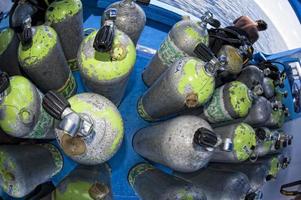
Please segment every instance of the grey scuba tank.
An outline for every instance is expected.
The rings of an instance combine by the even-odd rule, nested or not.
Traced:
[[[143,10],[137,3],[141,3],[144,5],[148,5],[150,2],[150,0],[123,0],[115,2],[113,4],[109,5],[107,9],[114,8],[118,11],[115,23],[118,29],[128,35],[131,39],[135,45],[136,45],[143,30],[146,22],[146,18],[145,14]],[[106,19],[105,13],[102,17],[102,23],[103,25]]]
[[[83,93],[75,95],[67,100],[57,93],[50,91],[45,96],[43,99],[43,105],[46,111],[59,121],[56,126],[55,130],[57,139],[64,152],[73,160],[81,164],[90,165],[94,165],[103,163],[110,159],[118,150],[123,140],[124,132],[123,122],[120,114],[115,105],[106,98],[94,93]]]
[[[203,110],[204,110],[202,117],[206,120],[211,123],[219,123],[227,121],[231,121],[238,118],[242,118],[247,116],[252,105],[253,101],[257,94],[255,94],[244,84],[238,81],[233,81],[222,86],[216,89],[210,101],[206,103]]]
[[[209,169],[213,169],[227,171],[234,171],[242,173],[247,176],[250,186],[252,192],[257,192],[261,190],[266,181],[266,177],[268,176],[268,167],[262,164],[256,164],[244,163],[240,164],[236,163],[235,164],[231,163],[211,163],[208,167]]]
[[[56,136],[59,144],[67,155],[76,162],[87,165],[94,165],[103,163],[110,159],[117,152],[121,145],[124,134],[124,129],[122,117],[114,104],[107,99],[97,94],[91,93],[84,93],[78,94],[68,99],[68,101],[60,95],[51,91],[52,92],[47,93],[43,99],[43,105],[45,109],[50,114],[59,121],[56,126]]]
[[[118,106],[123,98],[129,78],[134,66],[136,59],[136,50],[134,45],[130,38],[124,33],[119,30],[115,27],[116,10],[112,9],[108,9],[106,14],[109,16],[105,23],[99,31],[95,31],[83,40],[78,55],[79,66],[81,75],[88,90],[102,95],[106,97]]]
[[[0,174],[1,178],[0,181],[0,185],[4,192],[13,197],[18,198],[23,197],[28,194],[35,189],[38,185],[48,181],[51,177],[55,175],[62,169],[63,165],[63,158],[57,147],[51,144],[43,144],[39,145],[0,145],[0,169],[1,167]]]
[[[30,81],[25,78],[21,76],[12,76],[10,79],[6,73],[0,72],[0,125],[2,130],[9,135],[15,137],[21,138],[44,139],[50,139],[55,138],[54,130],[53,125],[55,120],[42,108],[42,101],[43,95]]]
[[[143,128],[137,131],[133,138],[133,147],[136,152],[142,156],[150,160],[167,166],[174,170],[184,172],[193,172],[205,166],[209,161],[215,149],[220,143],[220,139],[213,133],[209,124],[199,117],[186,115],[188,116],[181,116],[149,127]]]
[[[57,34],[54,29],[48,26],[42,25],[41,26],[31,27],[32,34],[32,42],[24,44],[20,43],[18,51],[18,55],[19,61],[21,66],[24,71],[37,86],[42,92],[46,92],[50,90],[54,90],[60,93],[66,97],[72,96],[76,91],[76,83],[74,78],[68,65],[58,38]]]
[[[237,81],[239,81],[243,83],[248,86],[249,89],[254,90],[254,89],[257,91],[262,90],[262,94],[263,92],[263,86],[264,72],[254,65],[250,65],[243,68],[243,69],[237,78]]]
[[[194,200],[207,200],[206,196],[203,191],[203,189],[196,186],[184,180],[165,173],[153,167],[151,164],[142,163],[135,166],[129,171],[128,180],[133,189],[137,195],[141,200],[181,200],[185,199]]]
[[[112,195],[111,184],[111,170],[107,164],[101,164],[103,165],[88,166],[80,165],[67,176],[57,187],[52,193],[53,200],[69,200],[73,199],[88,200],[92,199],[111,200],[113,199]]]
[[[70,69],[74,70],[78,69],[77,56],[78,50],[82,41],[84,37],[83,28],[83,11],[82,4],[80,0],[62,0],[60,1],[55,1],[50,4],[47,9],[45,16],[46,25],[47,24],[54,28],[57,33],[61,43],[64,54],[68,62]]]
[[[283,103],[281,107],[281,104],[277,109],[273,109],[271,114],[270,115],[269,119],[264,123],[264,126],[270,128],[281,128],[283,125],[285,121],[285,119],[289,114],[288,107],[287,109]]]
[[[253,153],[256,147],[256,137],[254,129],[249,125],[245,123],[238,123],[222,127],[216,128],[215,127],[214,131],[217,135],[221,137],[223,143],[220,147],[215,150],[213,155],[210,161],[214,162],[237,163],[245,161],[248,159],[251,159],[257,156]]]
[[[199,107],[207,102],[211,97],[215,88],[215,79],[216,71],[224,65],[224,57],[217,59],[210,50],[204,44],[200,43],[195,50],[199,57],[206,59],[207,63],[204,62],[196,58],[190,57],[184,57],[176,62],[164,72],[161,76],[141,97],[138,101],[137,109],[140,116],[144,119],[149,121],[153,121],[174,115],[189,109]]]
[[[252,192],[248,178],[246,175],[240,172],[220,170],[209,167],[203,169],[193,173],[183,173],[175,172],[174,174],[178,177],[182,178],[187,181],[198,187],[202,188],[207,197],[207,200],[248,200],[255,199],[256,194]],[[253,199],[249,197],[254,196]]]
[[[0,31],[0,70],[6,72],[11,76],[15,75],[19,75],[21,74],[19,66],[18,57],[18,50],[19,40],[16,33],[15,33],[13,29],[7,28]]]
[[[271,131],[270,129],[263,127],[259,128],[257,128],[255,132],[257,141],[255,152],[258,157],[261,157],[273,152],[276,144],[278,140],[278,136],[275,135],[275,131]],[[277,147],[278,150],[281,147]]]
[[[265,165],[268,169],[268,174],[266,177],[266,181],[269,181],[276,178],[281,169],[286,169],[290,163],[291,161],[290,157],[288,157],[282,154],[270,155],[260,158],[259,157],[255,163],[249,163],[252,164],[261,164]]]
[[[264,96],[268,99],[270,99],[275,96],[275,87],[274,82],[271,78],[265,77],[264,76],[263,83],[263,92]]]
[[[187,17],[175,24],[169,32],[167,37],[161,45],[160,48],[154,56],[142,74],[142,78],[144,82],[147,86],[151,86],[161,75],[165,71],[173,64],[178,60],[184,57],[189,56],[195,57],[196,55],[194,51],[197,45],[201,43],[208,46],[209,41],[209,37],[207,29],[207,24],[210,23],[210,24],[218,27],[221,24],[216,20],[215,20],[210,12],[206,12],[203,17],[202,15],[201,21],[194,21]]]

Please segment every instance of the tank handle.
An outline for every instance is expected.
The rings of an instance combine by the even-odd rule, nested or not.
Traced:
[[[10,81],[9,76],[6,72],[0,72],[0,98],[2,98],[4,94],[4,92],[8,89],[10,85]]]
[[[105,11],[105,19],[106,17],[104,24],[101,28],[97,33],[93,44],[94,49],[99,52],[107,52],[111,50],[112,49],[115,32],[115,26],[114,22],[117,16],[117,9],[113,8],[111,8]]]
[[[142,5],[147,6],[150,4],[150,0],[136,0],[136,2]]]
[[[65,98],[60,94],[57,93],[53,91],[49,91],[44,97],[42,103],[43,107],[46,111],[48,113],[53,117],[58,120],[60,120],[62,119],[62,115],[65,109],[71,107],[70,103],[68,102],[66,98]]]
[[[219,146],[219,141],[217,135],[213,132],[212,131],[207,129],[203,127],[201,128],[200,128],[195,132],[193,140],[195,144],[197,144],[201,146],[203,146],[210,149],[215,148],[218,144]]]

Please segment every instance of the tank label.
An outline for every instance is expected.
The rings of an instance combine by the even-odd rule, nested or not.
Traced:
[[[143,106],[142,98],[142,96],[138,102],[138,106],[137,110],[139,115],[145,120],[149,121],[153,121],[152,117],[150,116],[149,115],[145,110]]]
[[[43,108],[41,104],[40,107],[40,114],[39,119],[36,124],[33,130],[29,135],[28,138],[42,139],[46,137],[50,130],[51,129],[53,128],[54,120]],[[43,97],[41,93],[39,92],[40,99],[44,98]]]
[[[146,171],[153,170],[154,170],[154,167],[148,164],[144,163],[145,164],[140,164],[132,169],[129,174],[128,179],[129,182],[132,187],[134,187],[135,181],[137,177],[138,176],[146,172]]]
[[[77,59],[71,59],[73,60],[68,60],[68,64],[71,71],[78,71],[79,69],[79,68],[78,64]]]
[[[210,102],[205,106],[204,110],[204,114],[209,122],[214,123],[220,122],[233,120],[233,119],[227,111],[226,111],[223,98],[223,92],[224,86],[221,87],[216,89],[214,93]]]
[[[171,39],[168,34],[167,38],[162,44],[159,50],[158,51],[158,55],[160,59],[164,65],[169,66],[171,65],[179,59],[184,57],[188,55],[178,48]]]
[[[58,92],[64,96],[64,97],[69,98],[75,93],[76,87],[76,82],[71,72],[70,71],[69,77],[62,88],[58,89],[57,92]]]
[[[63,167],[63,158],[60,152],[59,151],[54,145],[50,144],[42,144],[40,145],[46,148],[47,148],[52,155],[54,163],[56,168],[52,175],[53,176],[57,174],[59,172],[60,172]]]

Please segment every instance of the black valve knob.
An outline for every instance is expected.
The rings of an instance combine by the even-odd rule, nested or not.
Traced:
[[[104,25],[98,32],[95,38],[93,45],[94,49],[99,52],[106,52],[111,50],[113,44],[114,34],[114,27],[109,25]]]
[[[208,21],[209,24],[215,28],[219,28],[221,26],[221,22],[219,20],[212,18],[211,17]]]
[[[24,28],[23,32],[22,32],[20,40],[23,46],[30,45],[32,42],[33,35],[32,33],[32,29],[30,28]]]
[[[65,97],[64,97],[60,94],[57,93],[53,91],[50,91],[44,96],[42,104],[44,109],[53,117],[58,120],[60,120],[63,113],[66,108],[71,107],[71,106]]]
[[[256,129],[256,132],[255,133],[258,139],[262,140],[262,141],[266,139],[267,136],[266,133],[265,129],[261,128]]]
[[[10,83],[9,75],[5,72],[1,72],[0,75],[0,93],[2,93],[9,87]]]
[[[150,4],[150,0],[136,0],[136,2],[142,5],[147,6]]]
[[[208,62],[212,60],[215,56],[213,52],[211,51],[209,47],[208,47],[204,44],[203,43],[199,43],[194,50],[194,54],[195,53],[197,57],[206,62]]]
[[[218,139],[215,133],[207,129],[202,127],[203,128],[199,128],[195,133],[194,138],[194,142],[199,145],[202,146],[211,148],[215,147],[218,141]]]

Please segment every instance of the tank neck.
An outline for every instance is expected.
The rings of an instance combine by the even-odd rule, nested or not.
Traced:
[[[256,129],[255,133],[257,138],[261,140],[261,141],[265,141],[267,138],[267,134],[265,129],[263,128],[259,128],[257,129]]]
[[[109,193],[110,191],[107,185],[104,185],[106,184],[95,182],[97,183],[95,183],[90,187],[88,192],[90,197],[93,199],[98,200],[105,199],[105,198]]]

